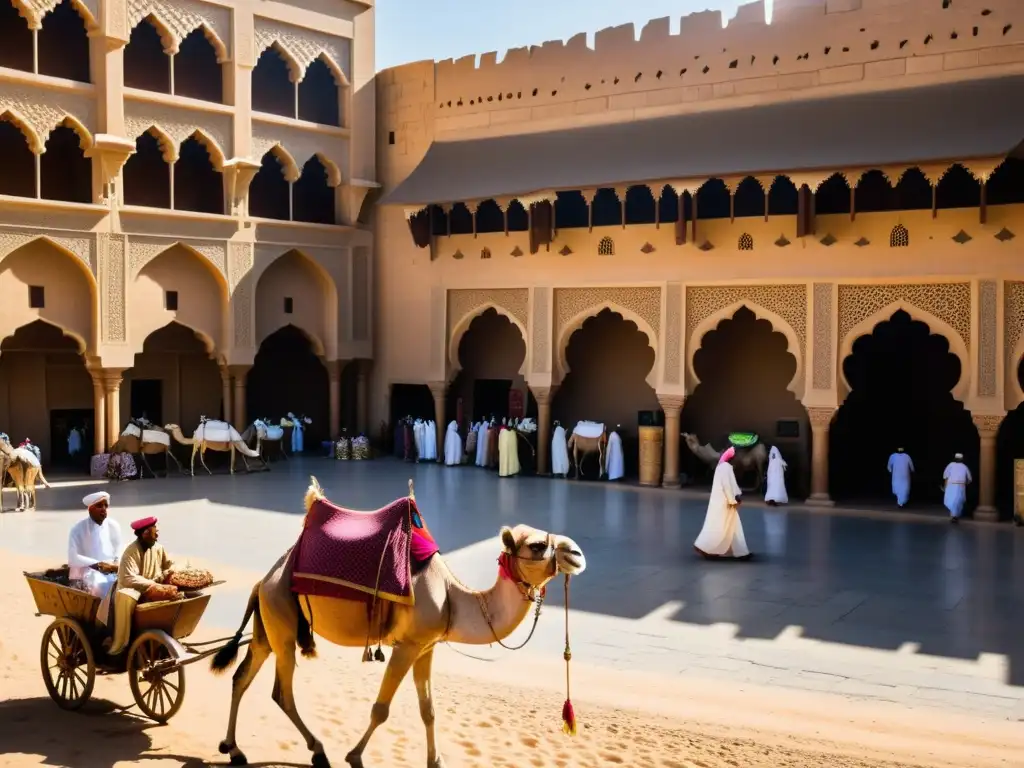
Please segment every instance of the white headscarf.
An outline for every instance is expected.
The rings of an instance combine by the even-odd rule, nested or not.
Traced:
[[[88,508],[102,501],[107,501],[109,504],[110,498],[109,492],[99,491],[88,495],[82,499],[82,503]]]

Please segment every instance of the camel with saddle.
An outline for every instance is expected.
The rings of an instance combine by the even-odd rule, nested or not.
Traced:
[[[346,758],[351,767],[361,768],[363,754],[374,731],[388,720],[391,703],[403,679],[411,671],[426,732],[427,768],[444,768],[435,737],[435,711],[432,696],[432,662],[435,645],[442,642],[487,645],[503,642],[532,613],[535,628],[546,586],[559,572],[568,576],[582,573],[587,563],[575,541],[523,525],[501,528],[497,580],[484,592],[468,588],[452,574],[420,515],[409,481],[410,494],[374,512],[344,509],[328,501],[314,477],[303,501],[306,514],[299,540],[253,588],[241,626],[232,641],[215,655],[213,669],[220,672],[235,662],[247,622],[253,618],[252,638],[244,659],[234,674],[228,728],[219,750],[230,755],[231,765],[246,765],[246,757],[235,742],[240,701],[265,662],[274,655],[276,676],[272,697],[298,729],[312,754],[313,767],[329,767],[323,744],[303,722],[296,705],[293,684],[297,646],[305,657],[315,656],[314,632],[337,646],[363,649],[363,661],[384,661],[381,644],[393,648],[365,733]]]
[[[576,479],[581,478],[581,454],[584,463],[588,455],[597,453],[598,459],[599,479],[605,474],[605,467],[604,452],[607,445],[606,429],[604,424],[591,421],[578,421],[567,443],[567,448],[571,451],[576,470]]]
[[[268,446],[276,446],[276,453],[287,460],[287,455],[284,444],[284,429],[281,425],[273,423],[268,419],[256,419],[242,434],[242,440],[247,445],[251,445],[255,439],[255,449],[264,463],[269,463],[270,453]]]
[[[735,436],[730,436],[730,441],[736,452],[732,462],[738,480],[742,480],[754,473],[757,481],[752,485],[740,485],[741,489],[747,492],[755,492],[759,490],[765,478],[765,471],[768,461],[768,452],[764,444],[759,441],[756,435],[737,432]],[[701,445],[695,434],[681,433],[688,448],[700,461],[713,471],[719,462],[722,453],[708,443]]]
[[[16,504],[15,511],[24,511],[36,508],[36,482],[38,478],[47,489],[51,487],[42,472],[39,449],[30,443],[14,448],[10,443],[6,434],[0,433],[0,513],[3,508],[2,504],[3,488],[6,478],[10,477],[16,490]]]
[[[184,469],[173,453],[171,446],[171,436],[167,431],[144,418],[132,418],[114,445],[109,449],[110,454],[124,453],[140,456],[143,466],[156,478],[156,474],[148,462],[147,455],[163,455],[165,459],[165,476],[169,475],[170,461],[174,462],[180,473],[184,474]],[[139,478],[143,479],[144,473],[140,471]]]
[[[191,439],[183,435],[179,426],[175,424],[166,424],[165,429],[178,443],[192,447],[190,466],[191,475],[194,476],[194,467],[197,454],[203,468],[210,474],[212,473],[205,463],[204,455],[207,450],[230,453],[230,472],[234,475],[235,467],[236,453],[241,454],[246,471],[251,471],[247,458],[260,458],[259,453],[248,446],[234,427],[225,421],[210,420],[203,416]]]

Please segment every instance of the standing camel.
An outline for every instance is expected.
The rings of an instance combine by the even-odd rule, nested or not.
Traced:
[[[764,480],[768,456],[768,451],[763,443],[759,443],[751,448],[737,448],[735,457],[732,461],[738,479],[752,472],[756,473],[756,482],[753,486],[745,487],[741,485],[741,489],[748,492],[755,492],[759,490]],[[684,432],[682,435],[688,448],[700,461],[713,470],[717,465],[722,452],[715,450],[709,443],[701,445],[696,435]]]
[[[270,455],[266,444],[276,444],[277,452],[280,456],[287,460],[287,455],[284,444],[284,428],[265,419],[256,419],[242,434],[242,440],[247,445],[251,444],[254,437],[256,441],[256,449],[264,463],[269,463]]]
[[[542,588],[559,573],[575,575],[585,571],[585,557],[574,540],[521,525],[513,529],[503,526],[500,536],[503,550],[497,582],[482,593],[465,587],[451,572],[440,555],[434,555],[422,570],[412,576],[413,605],[395,603],[381,642],[393,648],[366,732],[345,759],[354,768],[362,768],[362,755],[374,731],[388,719],[390,706],[401,682],[411,669],[426,730],[428,768],[444,768],[436,743],[432,694],[432,659],[435,646],[442,641],[485,646],[507,638],[536,606],[538,616]],[[253,588],[239,632],[214,658],[213,669],[222,672],[236,660],[242,633],[253,616],[253,636],[244,660],[234,674],[227,735],[219,747],[222,754],[230,754],[232,765],[246,765],[247,759],[236,743],[236,727],[240,700],[267,659],[274,653],[276,678],[272,697],[300,732],[312,754],[314,768],[326,768],[330,765],[320,740],[302,722],[295,703],[293,685],[297,644],[305,657],[316,655],[312,630],[332,644],[362,649],[379,625],[370,618],[366,602],[312,595],[299,598],[291,590],[290,549]],[[324,496],[314,477],[305,497],[306,513]]]
[[[594,453],[598,453],[599,469],[598,480],[605,473],[604,449],[607,443],[607,438],[604,424],[588,421],[580,421],[576,425],[568,441],[567,446],[572,452],[574,462],[576,469],[576,479],[581,478],[580,465],[580,453],[583,453],[583,462],[587,456]]]
[[[16,504],[15,511],[22,511],[36,508],[36,479],[40,479],[46,488],[51,487],[42,472],[41,463],[35,453],[24,447],[15,448],[5,439],[0,439],[0,476],[0,511],[2,511],[2,486],[6,475],[10,476],[16,488]]]
[[[211,450],[230,453],[230,473],[234,475],[236,452],[241,453],[247,472],[251,470],[246,458],[259,458],[259,453],[247,446],[236,429],[226,422],[207,419],[203,417],[192,438],[187,438],[183,435],[179,426],[175,424],[169,424],[164,427],[178,443],[192,446],[190,469],[193,478],[195,461],[197,454],[203,468],[212,475],[204,460],[205,450]]]
[[[109,453],[126,453],[140,456],[145,467],[155,478],[156,475],[146,458],[147,454],[152,455],[164,454],[165,458],[165,476],[169,475],[169,465],[171,460],[175,463],[180,473],[184,473],[183,468],[171,450],[170,435],[162,429],[146,421],[133,419],[128,424],[115,444],[110,448]],[[141,480],[145,476],[140,470],[139,476]]]

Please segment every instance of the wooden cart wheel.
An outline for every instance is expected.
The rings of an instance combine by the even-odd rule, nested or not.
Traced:
[[[71,619],[58,618],[49,625],[43,634],[40,655],[41,671],[49,695],[59,707],[68,710],[78,710],[88,701],[94,688],[96,669],[93,651],[85,631],[79,623]]]
[[[177,713],[183,703],[185,692],[185,679],[183,666],[174,666],[176,656],[170,638],[164,631],[150,630],[141,634],[134,642],[129,651],[127,669],[131,689],[135,702],[146,716],[159,723],[165,723]]]

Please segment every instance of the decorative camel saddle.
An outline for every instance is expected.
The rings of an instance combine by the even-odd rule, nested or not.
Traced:
[[[217,443],[234,443],[241,442],[242,439],[240,434],[233,426],[226,422],[218,420],[204,420],[197,428],[194,434],[194,440],[198,442]]]
[[[439,549],[421,516],[410,488],[410,495],[396,500],[381,509],[370,511],[342,508],[319,495],[308,501],[303,530],[293,552],[291,590],[299,595],[314,595],[370,602],[378,599],[413,606],[412,579],[413,567],[429,560]]]
[[[582,438],[596,439],[601,438],[605,431],[605,424],[584,420],[577,423],[573,430],[572,434],[577,435]]]
[[[170,447],[170,434],[159,430],[141,429],[137,424],[130,422],[121,434],[122,437],[134,437],[139,439],[143,444],[159,444]]]

